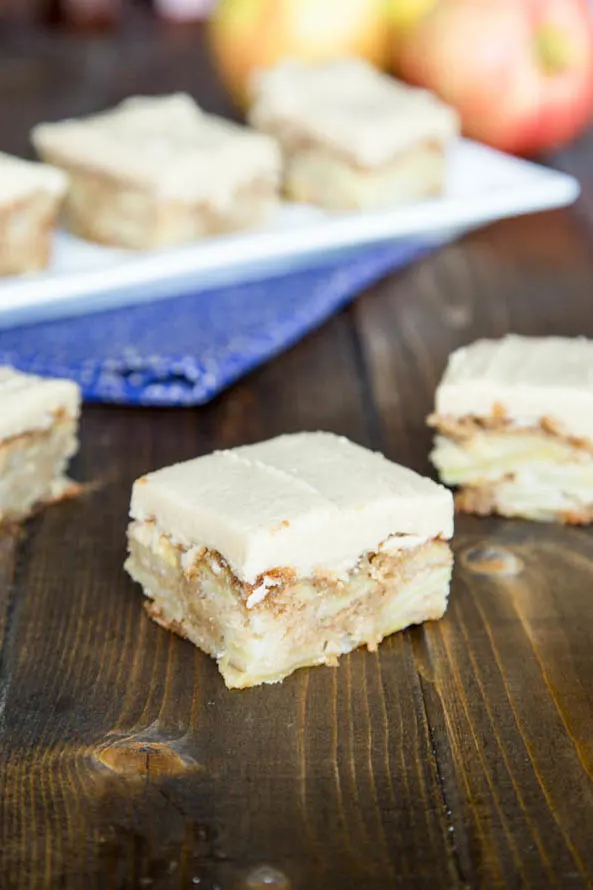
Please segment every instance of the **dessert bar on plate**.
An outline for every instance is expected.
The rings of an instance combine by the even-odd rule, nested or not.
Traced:
[[[290,200],[315,204],[334,210],[366,209],[389,206],[441,193],[444,188],[447,146],[459,133],[457,114],[431,93],[396,81],[359,59],[343,59],[314,65],[299,61],[287,61],[257,74],[252,83],[252,105],[249,117],[255,127],[276,137],[282,146],[285,159],[284,191]]]
[[[0,524],[24,519],[38,506],[58,499],[69,491],[71,485],[64,475],[69,459],[78,449],[77,429],[80,406],[80,394],[78,386],[70,381],[57,379],[44,379],[20,373],[6,366],[0,366]]]
[[[446,609],[453,555],[447,542],[453,531],[453,503],[449,490],[341,437],[321,432],[288,435],[258,444],[215,453],[157,471],[137,480],[132,493],[127,571],[143,586],[149,614],[160,624],[186,637],[216,659],[228,688],[278,682],[298,668],[321,664],[335,665],[338,657],[364,644],[373,651],[384,637],[409,625],[441,617]]]
[[[192,241],[205,236],[259,225],[277,205],[281,162],[279,150],[273,138],[203,112],[188,95],[177,94],[163,97],[135,97],[122,102],[117,108],[87,118],[41,124],[33,130],[33,142],[43,158],[68,172],[71,184],[66,204],[66,223],[74,233],[91,241],[128,248],[150,248]]]
[[[63,172],[47,165],[23,160],[0,152],[0,275],[4,276],[36,271],[47,267],[50,261],[53,230],[62,200],[66,192],[67,178]]]
[[[428,421],[437,431],[432,459],[444,483],[458,487],[456,501],[458,510],[486,515],[491,513],[537,520],[579,524],[593,520],[593,341],[558,337],[532,338],[511,335],[497,341],[483,340],[452,353],[437,392],[435,412]]]

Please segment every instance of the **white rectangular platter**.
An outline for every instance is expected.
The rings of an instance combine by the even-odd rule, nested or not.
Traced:
[[[577,198],[579,183],[571,176],[496,152],[479,144],[463,139],[451,153],[444,196],[411,205],[365,213],[330,214],[306,205],[284,205],[263,229],[206,239],[198,243],[152,252],[127,252],[88,243],[62,232],[57,232],[53,264],[45,273],[0,279],[0,328],[83,314],[177,296],[214,287],[235,285],[325,261],[334,253],[397,239],[414,239],[427,245],[449,239],[454,235],[498,219],[568,205]]]

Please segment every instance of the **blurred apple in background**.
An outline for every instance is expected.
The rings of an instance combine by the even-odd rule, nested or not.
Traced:
[[[268,67],[281,59],[290,57],[316,61],[348,55],[362,56],[380,68],[386,66],[388,54],[388,32],[384,0],[219,0],[212,16],[209,30],[212,53],[223,81],[241,107],[246,104],[249,80],[253,69]]]
[[[593,117],[593,32],[592,11],[587,0],[408,0],[388,0],[393,31],[392,48],[394,70],[405,79],[433,90],[458,109],[467,135],[509,152],[528,154],[558,146],[576,136]]]
[[[437,4],[440,0],[385,0],[385,9],[387,25],[389,30],[390,54],[391,62],[396,65],[403,45],[413,29]]]

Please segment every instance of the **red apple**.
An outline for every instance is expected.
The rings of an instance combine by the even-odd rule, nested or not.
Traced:
[[[223,81],[240,105],[246,105],[249,80],[254,69],[268,67],[284,58],[291,57],[317,61],[348,55],[362,56],[377,66],[385,66],[388,59],[387,31],[385,25],[384,0],[219,0],[211,20],[209,31],[212,54]]]
[[[440,0],[407,34],[398,49],[397,70],[408,80],[433,90],[460,111],[465,134],[510,153],[529,154],[558,146],[576,136],[593,117],[593,19],[588,0]]]

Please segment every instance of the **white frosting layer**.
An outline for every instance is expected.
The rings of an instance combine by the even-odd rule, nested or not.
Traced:
[[[430,92],[405,85],[381,73],[360,59],[344,59],[314,65],[291,60],[256,75],[252,84],[253,106],[249,117],[256,126],[292,141],[299,137],[306,137],[353,157],[360,165],[370,167],[388,162],[399,153],[424,140],[448,141],[458,135],[459,127],[457,114]]]
[[[376,550],[391,534],[414,535],[419,539],[450,538],[453,530],[453,509],[451,493],[435,483],[339,436],[320,432],[282,436],[267,442],[216,453],[154,472],[134,483],[130,515],[140,521],[156,520],[157,528],[188,548],[197,545],[220,551],[238,577],[252,584],[259,575],[271,569],[291,567],[302,577],[320,571],[342,574],[350,570],[364,552]]]
[[[152,190],[167,198],[191,202],[202,200],[222,206],[234,199],[237,188],[258,179],[279,183],[281,161],[278,146],[272,138],[212,115],[205,114],[185,93],[162,97],[136,97],[128,99],[112,110],[87,118],[40,125],[33,130],[33,140],[40,153],[59,163],[84,166]]]
[[[46,379],[18,372],[7,366],[0,366],[0,441],[30,431],[47,429],[54,423],[56,411],[64,411],[71,417],[78,416],[80,408],[80,391],[78,386],[71,381],[59,379]]]
[[[43,191],[59,197],[65,194],[67,186],[67,178],[64,172],[49,165],[28,161],[0,152],[0,205],[5,205],[29,196],[36,192]]]
[[[532,338],[510,335],[498,341],[480,340],[451,354],[444,376],[436,393],[436,414],[459,418],[467,416],[488,417],[502,410],[516,426],[536,426],[543,417],[557,422],[565,434],[593,441],[593,341],[582,338]]]

